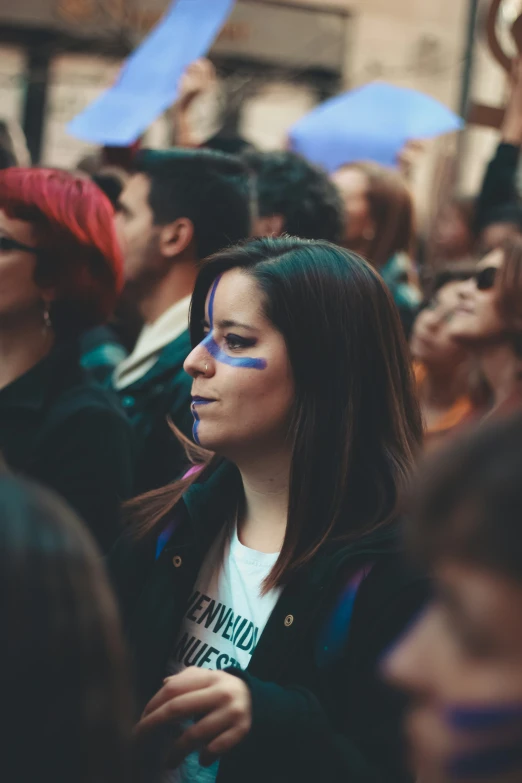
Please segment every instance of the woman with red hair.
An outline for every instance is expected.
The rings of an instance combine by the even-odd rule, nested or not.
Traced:
[[[11,168],[0,172],[0,451],[10,469],[32,476],[57,490],[82,515],[103,548],[109,547],[117,533],[119,502],[130,494],[132,485],[132,447],[130,427],[109,393],[90,383],[80,367],[78,341],[84,332],[106,321],[113,309],[122,283],[122,260],[113,227],[113,211],[109,201],[93,182],[57,170]]]

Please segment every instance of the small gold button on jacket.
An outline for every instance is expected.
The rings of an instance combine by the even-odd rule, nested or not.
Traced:
[[[294,617],[292,614],[288,614],[290,615],[287,615],[284,621],[285,626],[288,627],[292,625],[294,621]]]
[[[174,567],[179,568],[182,564],[182,558],[178,555],[177,555],[173,557],[173,563]]]

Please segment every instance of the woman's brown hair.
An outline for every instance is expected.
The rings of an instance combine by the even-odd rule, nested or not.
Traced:
[[[415,233],[415,217],[413,200],[407,184],[399,172],[372,162],[356,162],[344,166],[343,169],[353,169],[363,174],[368,183],[367,198],[371,217],[375,225],[375,233],[365,254],[368,260],[378,269],[385,265],[396,253],[402,252],[412,255],[414,251]]]
[[[0,650],[0,689],[4,714],[0,776],[2,780],[29,783],[39,780],[56,783],[128,783],[130,770],[129,757],[133,713],[126,659],[115,601],[94,542],[70,509],[54,495],[31,483],[6,475],[0,475],[0,616],[4,638]]]
[[[293,371],[295,387],[295,403],[288,435],[292,444],[288,523],[281,554],[266,582],[265,589],[281,584],[312,558],[328,539],[354,540],[389,522],[395,515],[399,492],[410,472],[423,433],[407,347],[396,307],[381,277],[360,257],[327,242],[290,238],[260,239],[224,251],[207,260],[199,272],[192,301],[190,331],[193,347],[204,339],[203,324],[207,295],[214,281],[230,269],[240,269],[256,281],[265,315],[283,335]],[[146,495],[134,504],[141,534],[162,529],[166,513],[176,504],[184,490],[195,480],[205,481],[205,472]],[[194,456],[207,462],[210,455],[194,451]]]

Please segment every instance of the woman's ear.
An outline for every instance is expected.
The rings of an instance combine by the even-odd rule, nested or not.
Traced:
[[[194,239],[194,226],[191,220],[183,217],[161,227],[159,238],[159,248],[162,256],[168,258],[172,258],[181,254],[190,246]]]

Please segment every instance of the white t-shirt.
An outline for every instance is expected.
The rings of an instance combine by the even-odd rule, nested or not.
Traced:
[[[261,596],[262,584],[278,559],[279,553],[270,554],[254,551],[240,543],[235,527],[230,540],[223,548],[219,539],[209,552],[200,570],[168,668],[168,675],[179,673],[189,666],[196,666],[215,670],[235,666],[246,669],[259,639],[281,593],[281,588],[275,588]],[[199,753],[193,753],[178,769],[168,773],[166,779],[170,783],[214,783],[220,762],[207,769],[199,766]]]

